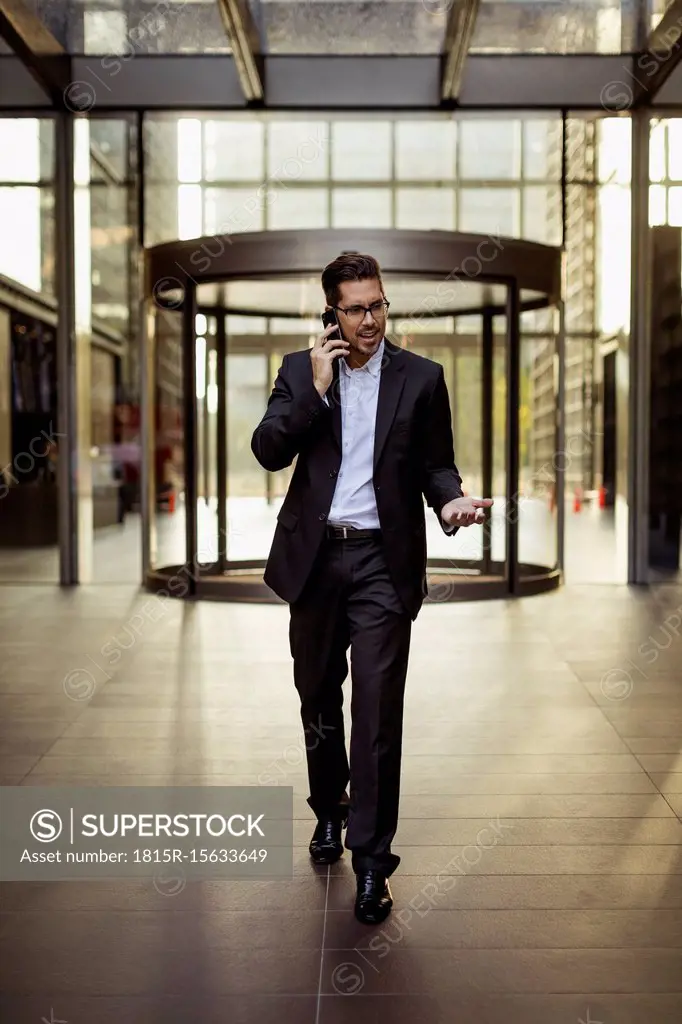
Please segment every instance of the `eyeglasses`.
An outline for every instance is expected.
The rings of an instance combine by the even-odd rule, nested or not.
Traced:
[[[335,306],[334,308],[345,314],[349,320],[356,321],[360,321],[364,319],[367,312],[376,320],[386,316],[390,305],[387,300],[383,300],[372,303],[370,306],[354,305],[346,308]]]

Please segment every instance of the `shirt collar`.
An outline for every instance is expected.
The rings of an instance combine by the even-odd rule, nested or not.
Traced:
[[[359,369],[368,371],[374,378],[378,378],[380,374],[382,365],[385,345],[385,341],[383,338],[376,352],[373,354],[365,365]],[[342,366],[346,374],[349,375],[353,372],[349,368],[345,359],[342,359]]]

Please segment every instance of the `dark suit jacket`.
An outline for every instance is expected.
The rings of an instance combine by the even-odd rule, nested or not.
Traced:
[[[402,349],[386,340],[378,396],[374,453],[374,487],[389,573],[404,606],[415,619],[426,594],[426,539],[423,497],[436,513],[441,527],[440,511],[448,501],[462,495],[461,478],[455,464],[449,399],[442,369],[438,363]],[[285,355],[264,415],[252,438],[252,451],[262,466],[273,472],[289,466],[297,455],[292,481],[277,517],[278,521],[264,576],[265,583],[288,604],[296,601],[303,590],[321,544],[341,462],[341,408],[338,399],[338,358],[334,362],[334,379],[326,394],[329,407],[314,387],[309,349]]]

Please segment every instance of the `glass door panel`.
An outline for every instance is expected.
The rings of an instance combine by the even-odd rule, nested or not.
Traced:
[[[229,562],[266,558],[274,531],[276,512],[268,473],[258,464],[251,451],[251,440],[253,432],[263,416],[272,385],[267,354],[263,349],[253,352],[230,352],[231,340],[228,335],[227,345],[227,557]]]
[[[526,335],[521,336],[521,359],[519,423],[519,569],[521,577],[556,568],[558,552],[557,511],[557,471],[560,455],[557,451],[558,359],[555,337],[539,337]]]
[[[457,378],[459,363],[459,354],[455,354],[455,337],[450,333],[443,337],[444,343],[428,347],[428,338],[420,339],[423,345],[415,349],[417,353],[439,363],[442,367],[451,405],[455,457],[459,470],[463,477],[469,472],[466,444],[463,440],[459,430]],[[464,557],[455,552],[455,546],[461,539],[448,537],[440,528],[434,512],[428,506],[425,510],[427,541],[427,558],[445,560],[450,564],[455,558]]]
[[[149,568],[155,569],[170,565],[185,564],[185,476],[183,406],[182,315],[177,311],[155,308],[149,314],[146,391],[148,443],[148,467],[147,509],[149,544]]]
[[[478,330],[470,317],[460,330],[456,319],[454,332],[445,339],[445,344],[416,348],[417,352],[440,363],[443,368],[451,404],[455,461],[462,476],[464,493],[472,497],[491,496],[495,497],[495,506],[484,524],[466,527],[452,539],[441,531],[431,509],[427,513],[427,555],[435,570],[453,571],[463,576],[503,576],[506,546],[505,533],[504,499],[506,488],[505,457],[505,336],[493,334],[493,318],[485,319],[480,317]],[[503,318],[497,318],[496,329],[503,330]]]
[[[215,341],[215,318],[197,314],[197,333],[195,349],[196,359],[197,443],[197,558],[200,565],[214,565],[218,560],[217,433],[217,357]]]
[[[268,478],[268,493],[269,501],[275,505],[275,512],[278,511],[287,492],[296,463],[295,458],[292,465],[276,472],[267,474]],[[278,370],[282,363],[283,356],[288,352],[301,347],[302,338],[292,342],[289,348],[278,350],[270,350],[268,357],[269,361],[269,375],[268,396],[277,374]]]
[[[506,520],[507,466],[507,352],[506,317],[500,315],[493,318],[491,346],[492,350],[491,411],[492,426],[491,463],[491,495],[494,501],[488,528],[490,557],[493,571],[505,573],[507,553]]]

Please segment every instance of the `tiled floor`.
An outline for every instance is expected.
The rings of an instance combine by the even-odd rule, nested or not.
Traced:
[[[396,911],[380,929],[362,928],[352,916],[353,880],[347,855],[330,870],[312,868],[305,852],[311,829],[284,608],[167,602],[150,616],[147,596],[116,585],[60,593],[50,587],[22,586],[0,589],[0,771],[5,785],[258,785],[259,776],[278,774],[295,792],[295,868],[291,882],[203,882],[165,896],[145,881],[3,884],[0,906],[0,1019],[12,1024],[187,1024],[367,1024],[469,1024],[680,1024],[682,1004],[682,590],[584,586],[520,602],[425,606],[415,626],[407,699],[401,824],[396,849],[404,859],[393,880]]]

